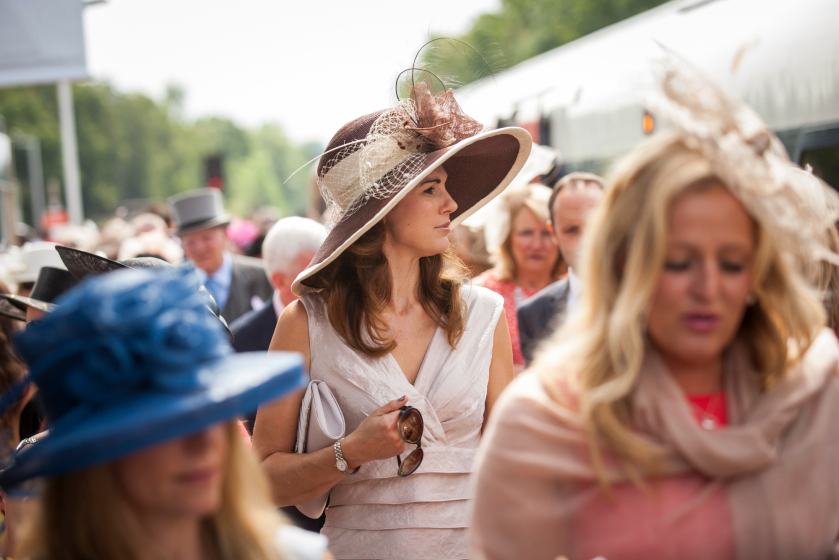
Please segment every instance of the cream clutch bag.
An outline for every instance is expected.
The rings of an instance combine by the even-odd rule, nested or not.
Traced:
[[[331,446],[345,435],[345,423],[343,415],[337,401],[325,382],[312,380],[308,386],[301,405],[295,449],[295,453],[311,453]],[[325,508],[329,493],[329,491],[306,503],[296,505],[297,509],[306,516],[315,519],[321,516]]]

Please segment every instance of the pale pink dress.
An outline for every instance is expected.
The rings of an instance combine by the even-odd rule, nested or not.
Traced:
[[[349,434],[375,409],[391,400],[407,395],[410,405],[421,410],[425,423],[422,445],[425,460],[413,475],[403,478],[397,476],[397,463],[394,458],[364,464],[356,475],[345,477],[331,492],[323,532],[329,539],[331,552],[338,559],[465,559],[470,557],[467,530],[469,524],[470,476],[482,429],[494,333],[503,308],[503,298],[484,288],[463,286],[462,293],[467,308],[466,329],[455,350],[450,347],[443,329],[438,328],[432,338],[414,384],[409,383],[393,357],[371,358],[360,354],[345,344],[328,321],[322,301],[315,293],[300,298],[308,314],[311,357],[310,372],[312,379],[326,382],[341,406]],[[409,445],[406,454],[414,450]]]

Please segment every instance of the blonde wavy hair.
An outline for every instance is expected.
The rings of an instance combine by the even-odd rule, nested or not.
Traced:
[[[638,379],[648,341],[645,329],[647,310],[665,261],[668,216],[675,200],[689,192],[721,186],[728,188],[724,178],[716,175],[711,164],[683,133],[672,132],[657,135],[620,162],[607,186],[603,201],[591,216],[583,243],[581,274],[586,285],[577,311],[536,358],[533,367],[555,400],[567,405],[560,387],[565,386],[578,396],[577,406],[589,433],[589,443],[593,465],[604,485],[608,487],[603,468],[602,449],[609,449],[632,471],[658,472],[661,458],[657,447],[632,431],[630,397]],[[808,347],[826,320],[824,311],[816,295],[773,237],[772,224],[760,222],[751,212],[755,227],[756,243],[752,291],[757,301],[746,310],[736,338],[743,342],[753,358],[763,389],[778,381]]]
[[[122,560],[141,560],[136,543],[142,538],[137,531],[130,508],[118,483],[113,463],[107,463],[47,480],[37,512],[25,530],[20,551],[19,558],[62,560],[86,560],[96,558],[118,558]],[[276,533],[282,522],[269,498],[270,492],[266,478],[252,454],[246,449],[237,425],[230,422],[226,430],[230,448],[222,486],[222,501],[219,510],[202,522],[202,537],[218,558],[233,558],[247,560],[283,560],[275,544]]]
[[[526,208],[533,212],[540,221],[547,223],[550,219],[550,215],[548,203],[552,191],[543,185],[531,183],[514,189],[509,189],[501,195],[501,203],[506,211],[497,224],[493,224],[488,227],[499,227],[499,231],[495,234],[498,239],[495,247],[491,247],[490,259],[495,269],[498,280],[507,282],[514,281],[517,274],[517,269],[512,253],[512,225],[516,217],[521,210]],[[552,280],[558,280],[568,267],[557,250],[557,260],[551,272]]]

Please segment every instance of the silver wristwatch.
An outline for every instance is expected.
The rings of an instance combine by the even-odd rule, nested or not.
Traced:
[[[343,437],[334,443],[333,448],[335,452],[336,460],[336,468],[343,474],[348,476],[354,474],[359,470],[360,466],[352,471],[350,471],[347,463],[343,456],[341,448],[341,442],[343,441]]]

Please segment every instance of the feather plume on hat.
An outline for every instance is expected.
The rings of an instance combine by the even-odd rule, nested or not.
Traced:
[[[661,63],[658,87],[646,95],[643,101],[646,108],[684,134],[686,142],[705,156],[718,176],[753,216],[763,224],[783,250],[795,260],[795,265],[807,276],[823,260],[839,266],[839,255],[826,242],[826,234],[839,218],[839,193],[793,163],[775,134],[750,107],[730,97],[718,86],[686,62],[669,53]]]

